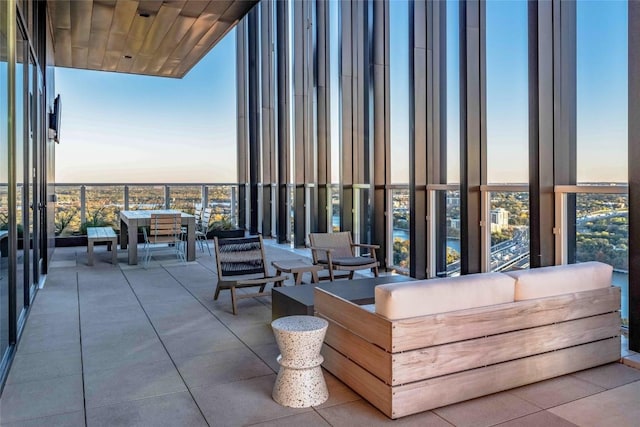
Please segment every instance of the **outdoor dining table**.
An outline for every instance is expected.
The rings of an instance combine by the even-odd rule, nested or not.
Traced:
[[[196,259],[195,236],[195,216],[176,210],[131,210],[127,211],[120,211],[120,241],[121,249],[128,249],[128,264],[133,265],[138,263],[137,247],[138,241],[138,227],[145,226],[149,226],[152,213],[160,214],[181,213],[181,224],[187,227],[187,250],[186,257],[187,261],[193,261]]]

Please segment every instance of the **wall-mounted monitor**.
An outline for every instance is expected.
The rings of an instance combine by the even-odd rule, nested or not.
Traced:
[[[54,101],[53,111],[49,114],[49,128],[53,133],[52,137],[56,142],[60,143],[61,110],[62,109],[61,102],[61,97],[59,93]]]

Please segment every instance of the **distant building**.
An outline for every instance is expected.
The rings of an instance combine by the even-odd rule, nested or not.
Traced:
[[[509,212],[503,208],[498,208],[491,210],[490,215],[491,228],[491,232],[499,232],[508,227]]]

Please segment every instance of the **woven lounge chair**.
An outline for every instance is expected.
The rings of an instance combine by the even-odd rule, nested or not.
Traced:
[[[379,245],[361,244],[353,243],[350,232],[335,232],[333,233],[309,233],[309,239],[312,253],[313,263],[319,265],[323,265],[329,272],[329,278],[332,282],[336,277],[340,278],[345,277],[352,279],[355,271],[366,269],[370,269],[377,278],[379,263],[377,260],[375,250],[379,249]],[[355,251],[357,247],[369,249],[369,253],[356,256]],[[349,271],[348,275],[335,276],[333,271]]]
[[[213,300],[217,300],[221,290],[227,289],[231,291],[233,314],[237,315],[237,299],[270,295],[264,291],[267,284],[272,283],[274,287],[281,286],[287,276],[270,276],[265,259],[263,243],[260,235],[240,238],[230,238],[226,239],[214,237],[218,280]],[[236,288],[259,287],[259,291],[251,294],[236,294]]]

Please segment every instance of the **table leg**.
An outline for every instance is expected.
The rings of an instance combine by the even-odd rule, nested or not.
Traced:
[[[311,271],[312,281],[312,283],[319,283],[319,279],[318,272],[316,270],[312,270],[314,271]]]
[[[128,225],[122,219],[120,222],[120,235],[121,249],[127,249],[128,237]]]
[[[130,223],[128,227],[128,261],[129,265],[137,265],[138,261],[137,248],[138,241],[137,230],[137,221],[130,220]]]
[[[93,256],[94,244],[93,240],[90,240],[89,239],[87,248],[88,252],[88,266],[93,266]]]
[[[187,261],[196,261],[195,233],[195,217],[190,217],[187,226],[187,251],[186,255]]]
[[[109,245],[110,248],[112,253],[112,263],[113,265],[117,264],[117,240],[113,240]]]
[[[292,275],[294,275],[295,281],[295,285],[301,285],[302,281],[303,272],[296,272]]]

